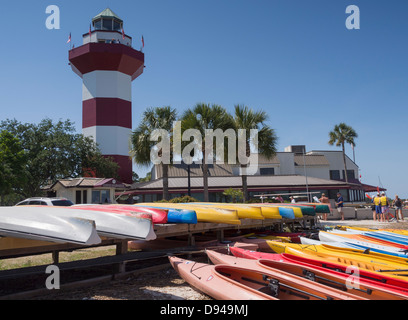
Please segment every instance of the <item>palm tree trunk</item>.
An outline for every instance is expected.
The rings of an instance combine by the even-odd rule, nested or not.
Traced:
[[[169,185],[168,168],[168,164],[166,164],[162,163],[163,177],[163,199],[165,200],[169,200]]]
[[[204,202],[209,202],[209,198],[208,183],[208,164],[207,164],[205,159],[204,158],[204,162],[202,166],[203,174],[203,188],[204,198]]]
[[[247,175],[244,174],[243,175],[241,171],[242,182],[243,198],[243,202],[246,202],[248,199],[248,192],[247,179]],[[247,165],[241,165],[241,169],[247,170],[246,169]]]
[[[348,177],[347,170],[346,161],[345,150],[344,141],[342,144],[342,152],[344,165],[345,171],[345,179],[347,185],[348,183]]]
[[[242,171],[241,173],[242,181],[243,201],[243,202],[247,201],[249,199],[248,194],[248,188],[246,170],[248,164],[243,164],[245,165],[241,165],[241,169],[245,169],[243,170],[244,172],[245,173],[244,175]],[[250,156],[250,147],[249,140],[247,140],[246,143],[246,157],[249,158]]]

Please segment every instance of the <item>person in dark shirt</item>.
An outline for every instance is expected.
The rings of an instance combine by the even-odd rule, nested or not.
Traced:
[[[337,199],[336,203],[337,209],[341,216],[341,220],[344,220],[344,216],[343,207],[344,203],[343,198],[340,192],[338,193],[337,194]]]

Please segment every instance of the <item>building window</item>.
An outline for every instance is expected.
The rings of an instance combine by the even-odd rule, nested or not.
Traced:
[[[80,204],[82,203],[81,198],[81,190],[77,190],[76,193],[75,202],[76,204]]]
[[[118,31],[122,30],[121,29],[121,25],[119,21],[115,20],[113,22],[113,30]]]
[[[94,22],[94,29],[99,30],[100,30],[102,25],[101,24],[101,19],[97,20]]]
[[[92,193],[92,203],[96,204],[100,203],[101,204],[110,202],[110,190],[93,190]]]
[[[348,180],[352,180],[355,179],[355,175],[354,170],[347,170],[347,176]],[[345,179],[345,171],[343,170],[342,169],[343,179]]]
[[[333,180],[340,180],[340,171],[338,170],[330,170],[330,179]]]
[[[102,30],[112,30],[113,25],[113,21],[110,19],[103,19],[102,22]]]
[[[274,175],[274,168],[260,168],[260,175]]]

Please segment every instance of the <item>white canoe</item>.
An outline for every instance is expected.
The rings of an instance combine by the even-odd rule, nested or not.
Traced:
[[[63,219],[72,218],[79,218],[94,221],[97,234],[101,237],[120,239],[136,239],[151,240],[156,238],[153,228],[151,219],[140,218],[138,217],[106,212],[76,209],[69,207],[43,206],[19,206],[15,207],[11,207],[10,211],[15,211],[19,210],[26,213],[28,216],[37,214],[48,217],[50,216]]]
[[[72,216],[63,216],[44,214],[41,208],[32,207],[28,210],[23,207],[0,207],[0,235],[6,237],[10,237],[54,242],[59,243],[71,243],[83,245],[91,245],[100,243],[102,241],[96,231],[94,221]]]
[[[145,218],[146,214],[139,216],[135,214],[123,214],[116,212],[109,212],[93,210],[87,210],[77,209],[73,207],[61,207],[57,208],[52,206],[43,206],[43,211],[53,215],[64,216],[78,217],[95,221],[96,230],[100,236],[108,238],[121,239],[131,239],[152,240],[156,239],[156,235],[153,229],[153,224],[151,219]]]

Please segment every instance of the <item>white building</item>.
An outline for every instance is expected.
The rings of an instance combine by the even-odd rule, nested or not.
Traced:
[[[282,152],[277,152],[276,156],[271,159],[267,159],[262,156],[258,156],[258,167],[254,175],[248,177],[248,185],[249,195],[252,197],[258,194],[284,194],[288,197],[291,194],[306,192],[326,193],[331,199],[335,199],[337,192],[341,192],[346,201],[363,201],[365,197],[365,192],[370,191],[374,187],[361,184],[357,178],[359,174],[359,168],[346,154],[346,163],[348,175],[348,183],[345,182],[344,165],[342,151],[315,150],[307,152],[305,146],[289,146]],[[174,197],[185,195],[190,190],[192,196],[203,201],[202,172],[201,165],[197,164],[188,165],[182,164],[169,167],[169,193]],[[226,188],[242,188],[240,173],[241,169],[239,165],[219,164],[209,165],[209,183],[210,201],[224,201],[222,193]],[[151,173],[151,181],[132,185],[133,194],[138,195],[141,201],[151,201],[160,200],[162,195],[162,166],[153,166]],[[188,171],[190,171],[190,184],[188,184]]]

